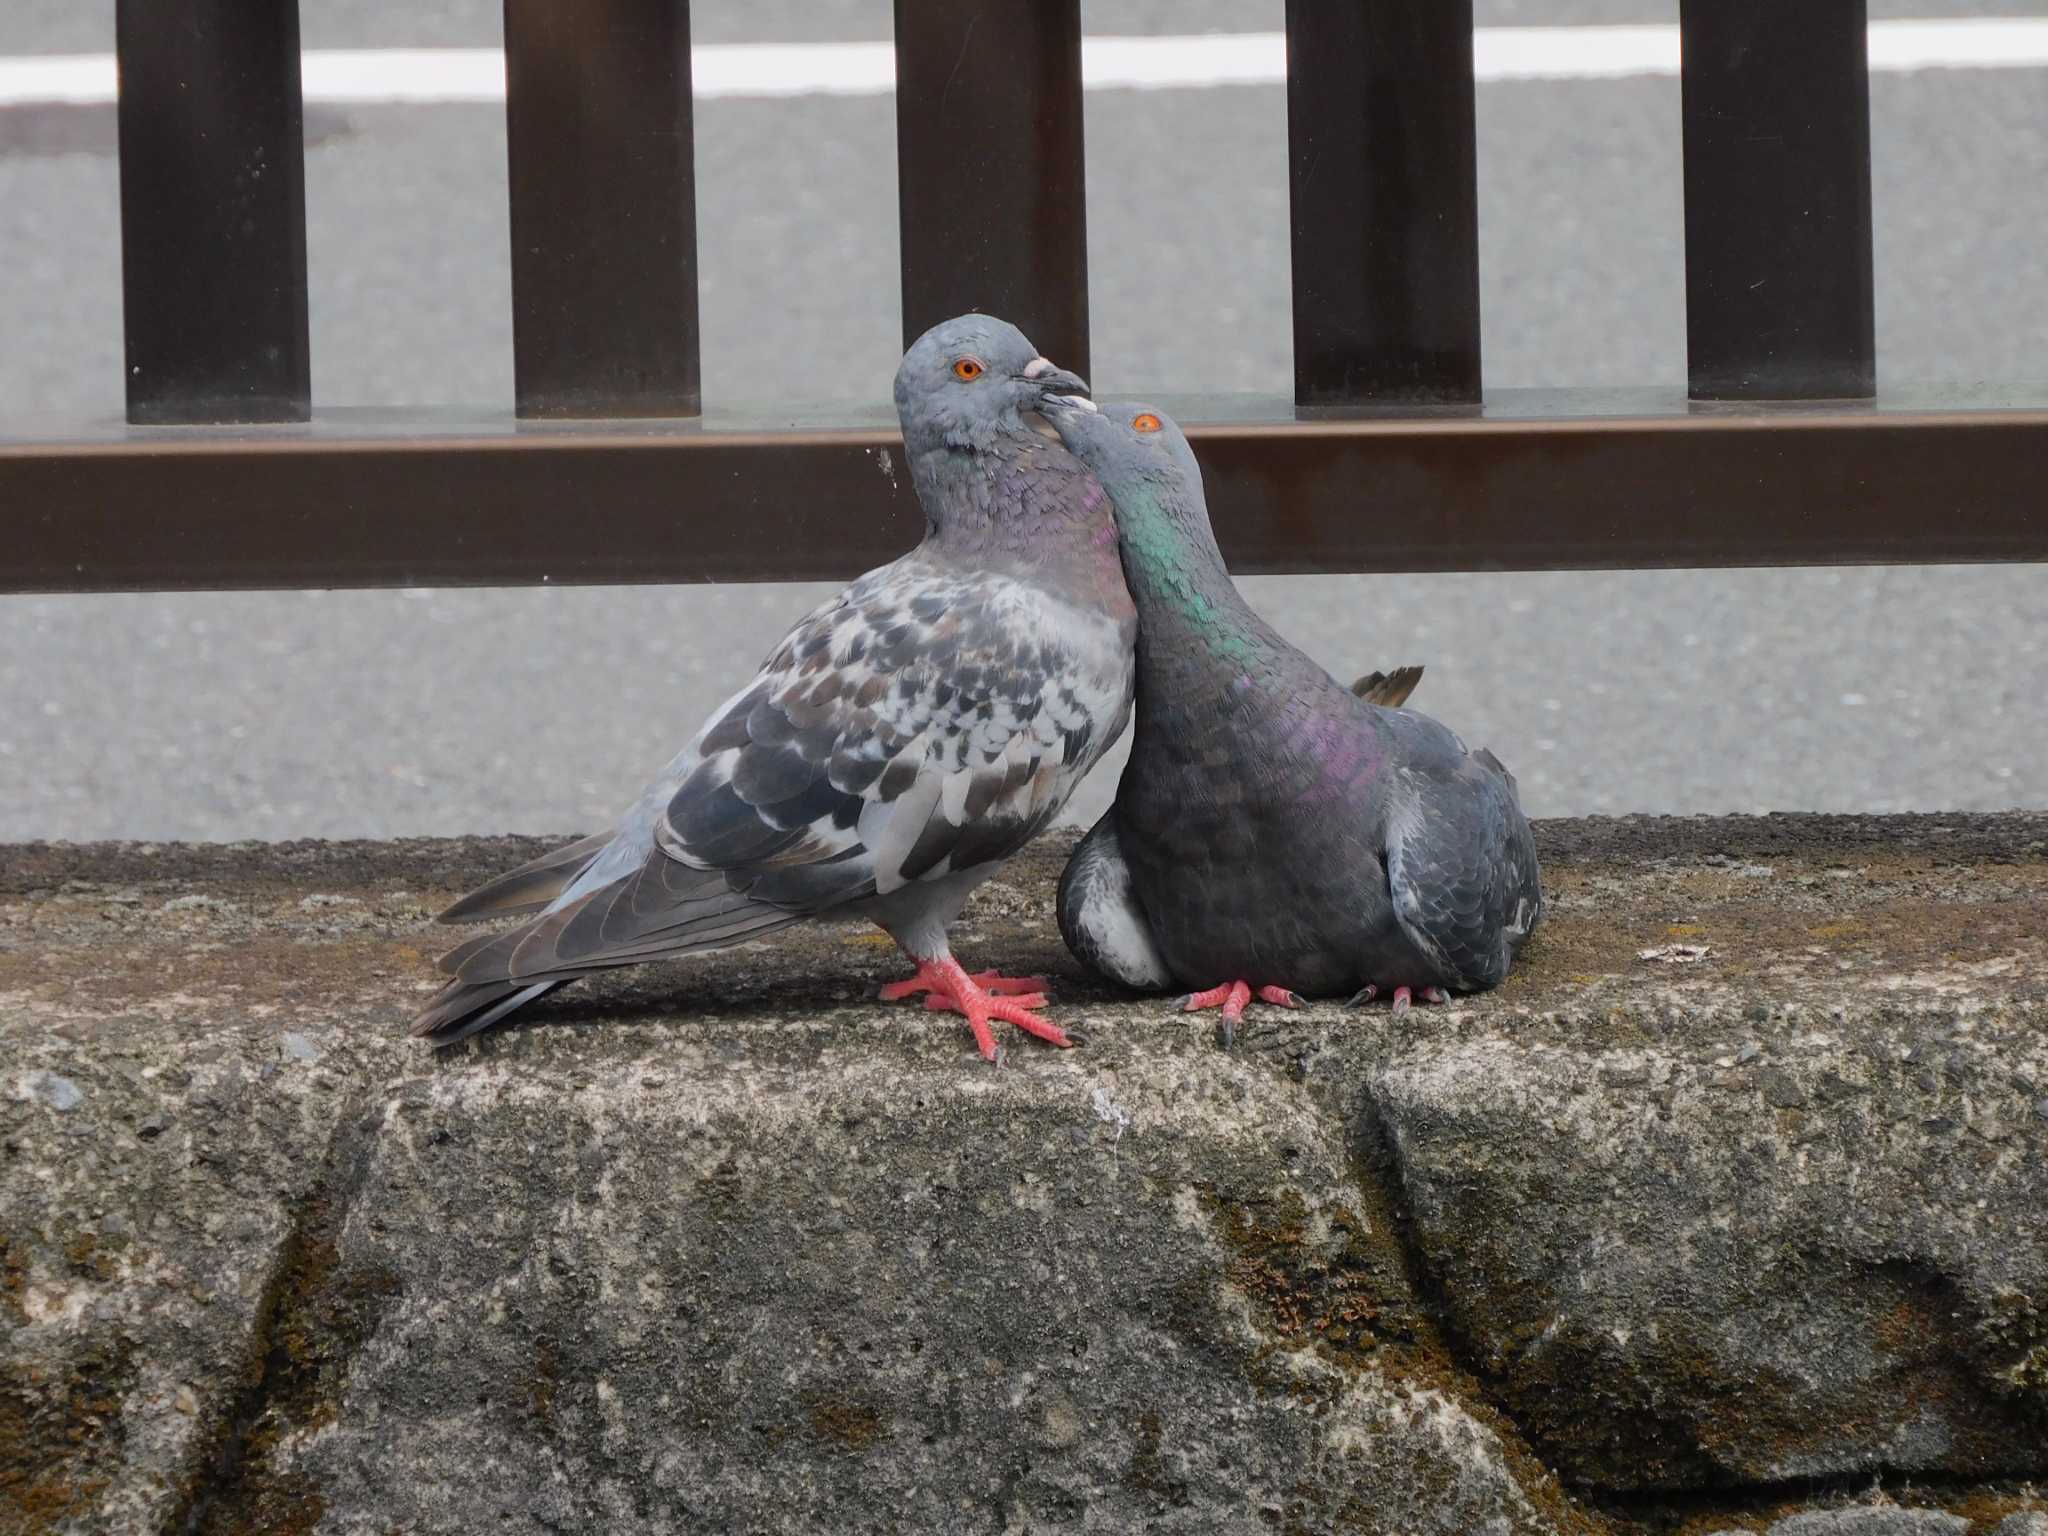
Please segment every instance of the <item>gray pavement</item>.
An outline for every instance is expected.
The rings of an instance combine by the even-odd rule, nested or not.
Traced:
[[[478,46],[498,42],[502,33],[502,0],[429,0],[401,7],[384,0],[300,0],[302,39],[308,47]],[[892,35],[892,0],[693,0],[693,40],[701,42],[884,40]],[[1081,0],[1084,23],[1090,32],[1123,35],[1279,30],[1285,0]],[[94,51],[112,48],[113,8],[81,4],[79,0],[9,0],[0,17],[0,53]],[[1676,22],[1677,0],[1474,0],[1474,19],[1478,25],[1570,25]],[[1867,0],[1872,19],[1985,15],[2033,16],[2043,14],[2041,0]]]
[[[605,821],[825,586],[0,599],[0,837],[232,838],[585,828]],[[1246,585],[1281,626],[1339,673],[1410,660],[1430,667],[1418,701],[1517,770],[1532,813],[2048,807],[2048,734],[2037,702],[2048,594],[2039,569],[2024,567],[1263,579]],[[1488,385],[1673,383],[1684,377],[1677,82],[1486,86],[1479,96]],[[1289,374],[1284,102],[1277,87],[1090,95],[1088,107],[1093,334],[1098,389],[1285,389]],[[698,119],[706,394],[738,401],[885,393],[899,347],[892,109],[886,99],[707,103]],[[511,371],[502,117],[484,107],[358,110],[319,124],[307,165],[316,393],[322,403],[509,403]],[[1880,364],[1891,382],[2048,379],[2048,72],[1943,72],[1873,81]],[[119,278],[114,163],[106,152],[32,153],[0,130],[0,415],[119,412]],[[392,15],[368,0],[306,4],[306,40],[316,46],[492,42],[497,0]],[[700,39],[887,36],[886,4],[699,5]],[[1116,32],[1277,27],[1279,4],[1089,5],[1091,27]],[[5,0],[0,53],[110,47],[110,16],[88,29],[69,0]],[[1676,7],[1625,0],[1491,1],[1485,22],[1669,20]],[[2042,6],[1919,3],[1872,14],[2042,14]]]

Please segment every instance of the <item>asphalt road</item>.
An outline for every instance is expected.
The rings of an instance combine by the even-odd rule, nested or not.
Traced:
[[[0,838],[240,838],[593,828],[608,819],[826,586],[0,599]],[[1416,701],[1513,766],[1532,812],[2048,808],[2048,731],[2039,702],[2048,590],[2036,567],[1260,579],[1246,584],[1257,604],[1336,672],[1417,660],[1430,669]],[[1685,372],[1676,81],[1490,85],[1479,94],[1487,377],[1490,385],[1677,383]],[[1289,377],[1284,105],[1277,87],[1091,95],[1087,106],[1096,388],[1286,389]],[[886,98],[706,103],[698,125],[706,395],[751,401],[885,394],[899,346],[892,110]],[[362,109],[314,120],[307,166],[315,392],[321,403],[510,403],[503,120],[492,108]],[[1879,343],[1889,382],[2048,378],[2048,71],[1879,75],[1873,83]],[[0,415],[119,412],[120,355],[115,165],[88,130],[30,134],[0,120]],[[495,42],[497,0],[392,10],[374,0],[307,0],[310,47]],[[696,8],[703,41],[886,37],[886,4],[730,1]],[[112,16],[62,0],[6,0],[0,53],[108,49]],[[1091,28],[1119,32],[1277,27],[1279,0],[1090,5]],[[1676,7],[1644,0],[1480,0],[1482,22],[1669,20]],[[2042,5],[1872,3],[1872,15],[2043,14]]]

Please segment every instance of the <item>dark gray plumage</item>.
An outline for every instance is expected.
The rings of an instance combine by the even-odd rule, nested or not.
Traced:
[[[1050,821],[1088,769],[1124,730],[1132,698],[1134,617],[1102,488],[1030,411],[1044,387],[1086,388],[1039,356],[1013,325],[969,315],[933,328],[906,353],[894,386],[911,476],[928,521],[924,542],[896,562],[869,573],[795,626],[754,678],[713,715],[607,837],[587,839],[499,878],[442,914],[449,922],[536,913],[518,927],[464,944],[439,962],[450,978],[415,1021],[415,1031],[442,1045],[466,1037],[564,982],[589,972],[731,944],[831,910],[869,917],[919,963],[919,979],[889,991],[927,990],[964,1011],[985,1054],[994,1053],[988,1020],[1004,1019],[1061,1044],[1065,1036],[1031,1012],[1043,998],[995,996],[1004,978],[977,985],[953,961],[945,934],[973,888]]]
[[[1134,745],[1113,806],[1077,848],[1060,883],[1059,925],[1071,949],[1096,970],[1135,989],[1207,988],[1190,1006],[1222,1005],[1233,1019],[1256,988],[1278,1004],[1308,995],[1392,992],[1399,1008],[1416,992],[1428,998],[1497,985],[1543,909],[1536,855],[1512,779],[1489,752],[1471,753],[1453,733],[1424,715],[1371,702],[1371,697],[1404,700],[1420,669],[1366,677],[1348,690],[1261,620],[1235,589],[1213,539],[1195,458],[1177,427],[1154,408],[1049,399],[1044,410],[1070,448],[1100,477],[1114,504],[1126,573],[1140,616]]]

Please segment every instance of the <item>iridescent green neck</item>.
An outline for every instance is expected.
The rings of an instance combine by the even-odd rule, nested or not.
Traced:
[[[1235,588],[1213,536],[1204,507],[1184,505],[1177,488],[1148,479],[1112,491],[1127,580],[1139,610],[1141,626],[1151,643],[1143,648],[1155,657],[1169,657],[1177,646],[1198,643],[1213,659],[1237,666],[1254,659],[1263,626]]]

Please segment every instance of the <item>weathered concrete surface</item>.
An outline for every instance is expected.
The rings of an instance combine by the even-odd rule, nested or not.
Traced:
[[[278,1016],[274,1004],[226,1017],[214,1010],[220,994],[98,992],[73,981],[21,985],[24,958],[33,977],[40,922],[23,925],[17,908],[5,917],[0,1001],[0,1403],[0,1530],[156,1530],[185,1503],[197,1469],[252,1372],[251,1335],[347,1101],[361,1081],[284,1046],[261,1019]],[[101,950],[101,960],[118,969],[161,946]],[[195,929],[176,911],[160,915],[166,937]]]
[[[1233,1054],[1156,1003],[1112,1000],[1074,975],[1049,924],[1050,847],[979,899],[960,940],[973,961],[1060,974],[1059,1011],[1087,1040],[1071,1054],[1014,1045],[1001,1073],[979,1064],[955,1021],[865,1001],[896,963],[869,934],[834,928],[571,990],[518,1028],[433,1060],[398,1034],[446,931],[424,921],[445,896],[527,851],[512,840],[259,848],[0,849],[0,1531],[1082,1530],[2016,1532],[2048,1467],[2048,953],[2048,819],[1629,821],[1542,827],[1555,916],[1502,994],[1411,1014],[1265,1011]],[[1897,1509],[1841,1510],[1842,1495],[1914,1476]],[[1709,946],[1698,962],[1637,959],[1671,943]],[[1794,1524],[1911,1515],[1919,1526]]]
[[[1888,1506],[1799,1513],[1771,1523],[1768,1536],[1969,1536],[1970,1522],[1961,1517],[1937,1511]],[[2001,1523],[1998,1536],[2005,1536],[2005,1523]]]
[[[2013,1513],[1991,1525],[1987,1518],[1974,1520],[1967,1515],[1887,1501],[1797,1513],[1755,1528],[1771,1536],[1969,1536],[1973,1530],[1989,1530],[1992,1536],[2048,1536],[2048,1515],[2032,1512]],[[1715,1536],[1742,1536],[1743,1528],[1729,1528]]]
[[[1972,866],[1934,834],[1838,849],[1826,869],[1754,852],[1719,864],[1679,855],[1560,894],[1559,952],[1579,945],[1568,921],[1625,892],[1643,950],[1673,940],[1713,949],[1701,963],[1643,962],[1623,980],[1588,956],[1557,955],[1577,983],[1571,1007],[1510,1029],[1438,1030],[1367,1070],[1367,1113],[1388,1139],[1424,1265],[1452,1331],[1550,1462],[1576,1483],[1623,1490],[1771,1481],[1872,1471],[2037,1477],[2048,1471],[2048,1042],[2042,1026],[2048,938],[2048,866],[2031,836],[2012,850],[2024,862]]]

